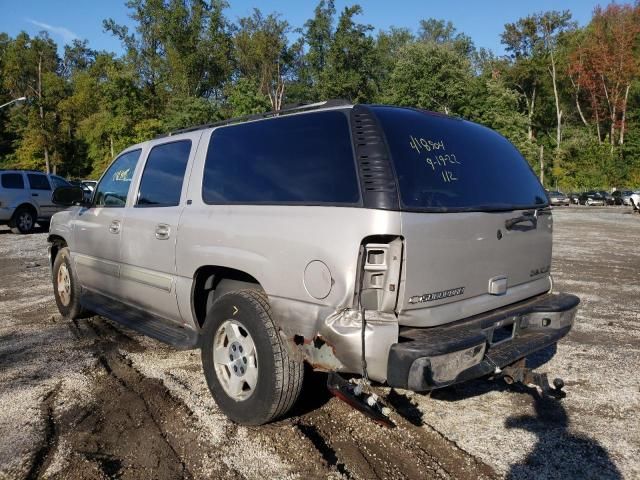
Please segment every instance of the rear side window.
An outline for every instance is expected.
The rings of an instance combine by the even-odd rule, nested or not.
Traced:
[[[548,202],[545,192],[524,158],[510,142],[494,131],[474,123],[416,110],[388,107],[372,107],[382,126],[390,149],[398,181],[402,206],[408,210],[431,211],[478,211],[507,210],[545,206]]]
[[[8,189],[24,189],[24,182],[23,175],[18,173],[6,173],[1,175],[1,184],[3,188]]]
[[[359,203],[360,196],[347,118],[343,112],[328,111],[301,115],[289,116],[216,129],[212,134],[206,159],[203,184],[203,199],[206,203],[283,204],[329,204],[354,205]]]
[[[41,174],[27,174],[28,179],[30,187],[30,189],[35,190],[52,190],[48,180],[46,176]]]
[[[192,144],[191,140],[184,140],[160,145],[153,147],[148,156],[142,177],[138,197],[137,206],[148,207],[163,207],[179,205],[184,176]]]
[[[116,159],[106,171],[96,189],[94,196],[94,207],[124,207],[126,202],[131,182],[141,150],[134,150],[125,153]]]

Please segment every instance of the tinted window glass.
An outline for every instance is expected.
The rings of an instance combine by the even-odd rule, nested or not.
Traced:
[[[3,188],[10,189],[24,189],[24,182],[23,175],[18,173],[6,173],[1,175],[1,184]]]
[[[54,188],[58,188],[64,186],[71,186],[69,185],[71,184],[61,177],[52,175],[50,178],[53,184]]]
[[[177,206],[179,203],[185,171],[191,148],[191,140],[185,140],[154,146],[148,156],[141,181],[138,199],[138,206]]]
[[[125,205],[132,178],[141,150],[135,150],[123,154],[114,161],[105,173],[96,189],[94,206],[116,207],[122,207]]]
[[[347,119],[344,113],[332,111],[279,118],[220,128],[213,132],[206,159],[203,186],[203,200],[208,203],[227,203],[356,204],[360,197]]]
[[[49,182],[46,176],[42,174],[27,174],[28,179],[30,187],[30,189],[35,190],[51,190]]]
[[[399,184],[402,203],[405,208],[431,211],[470,210],[499,210],[542,206],[548,204],[545,192],[519,151],[506,139],[492,130],[470,122],[415,110],[387,107],[372,107],[383,127],[391,152]]]

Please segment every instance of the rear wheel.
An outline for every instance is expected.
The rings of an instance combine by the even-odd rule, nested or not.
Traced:
[[[210,391],[221,410],[233,421],[241,424],[254,425],[264,424],[285,414],[294,404],[301,390],[304,370],[302,361],[292,358],[276,329],[266,294],[255,290],[237,290],[226,294],[216,300],[208,314],[203,330],[202,359],[204,372]]]
[[[12,232],[18,234],[27,234],[32,232],[34,228],[36,222],[35,213],[32,208],[22,206],[18,208],[14,213],[13,217],[10,223],[10,227]]]

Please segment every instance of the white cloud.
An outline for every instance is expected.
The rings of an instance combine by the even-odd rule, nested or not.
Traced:
[[[64,27],[53,26],[46,23],[30,19],[25,19],[30,23],[39,27],[51,33],[62,37],[65,43],[70,43],[75,39],[79,38],[77,34],[70,30]]]

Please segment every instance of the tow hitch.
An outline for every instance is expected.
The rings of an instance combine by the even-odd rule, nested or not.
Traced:
[[[498,377],[503,379],[506,383],[510,385],[515,383],[519,383],[529,387],[534,387],[540,396],[549,396],[557,399],[564,398],[567,393],[563,391],[564,381],[560,378],[554,378],[552,387],[549,383],[548,378],[546,373],[541,373],[535,372],[531,369],[526,367],[526,357],[502,369],[499,373]]]
[[[365,393],[361,383],[353,383],[348,381],[335,372],[330,372],[327,381],[327,387],[332,394],[352,407],[363,413],[379,424],[393,429],[395,425],[389,417],[391,410],[375,393]]]

